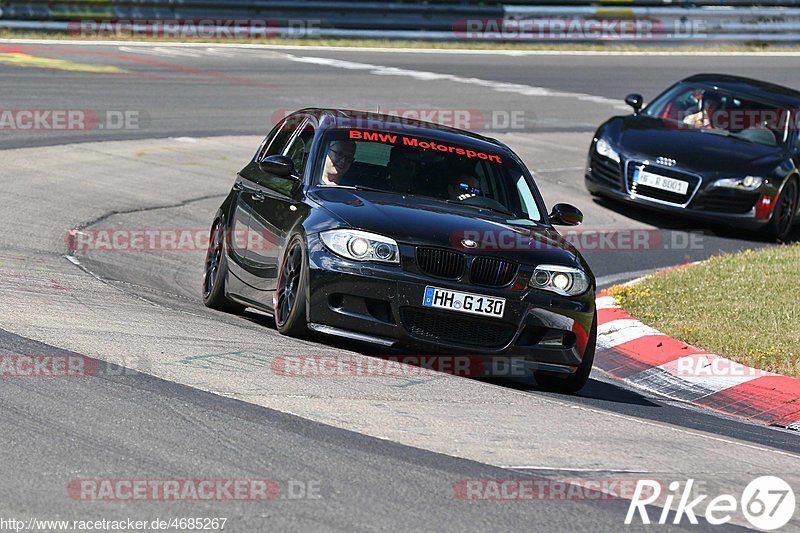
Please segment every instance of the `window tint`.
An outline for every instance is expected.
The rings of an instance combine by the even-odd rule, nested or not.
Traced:
[[[273,128],[264,139],[260,145],[255,156],[255,160],[259,161],[263,158],[267,148],[277,134],[281,129],[284,123],[285,122],[281,121],[273,127]]]
[[[306,164],[308,159],[309,153],[315,130],[311,123],[306,123],[302,130],[291,142],[283,154],[293,160],[295,169],[298,175],[302,176]]]
[[[388,165],[389,158],[390,156],[391,146],[387,144],[368,142],[357,142],[356,145],[355,162],[357,162],[374,165],[384,166]]]
[[[298,122],[296,117],[288,117],[273,130],[274,134],[272,138],[262,148],[262,152],[258,159],[259,161],[265,157],[282,154],[285,147],[291,136],[297,128]]]

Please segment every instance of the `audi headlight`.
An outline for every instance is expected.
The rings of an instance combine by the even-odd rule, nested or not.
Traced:
[[[595,145],[595,149],[598,154],[602,156],[612,160],[618,163],[620,162],[620,157],[617,151],[613,149],[610,143],[603,138],[599,138]]]
[[[338,255],[355,261],[376,261],[388,263],[399,263],[399,249],[397,243],[392,239],[379,235],[358,230],[341,229],[320,232],[321,239],[325,246]]]
[[[718,187],[731,188],[748,191],[753,191],[759,188],[763,184],[764,179],[760,177],[750,176],[742,178],[726,178],[717,180],[712,183],[712,187]]]
[[[528,286],[533,288],[550,291],[565,296],[576,296],[585,292],[590,286],[590,281],[586,273],[577,268],[555,265],[539,265],[534,271]]]

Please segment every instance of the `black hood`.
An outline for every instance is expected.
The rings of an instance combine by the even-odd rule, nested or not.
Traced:
[[[720,176],[736,176],[748,174],[759,174],[771,171],[781,161],[782,152],[780,148],[751,142],[733,137],[685,127],[679,127],[661,119],[640,115],[615,118],[608,122],[602,130],[603,136],[627,159],[644,160],[648,159],[652,161],[659,157],[674,159],[679,168],[716,178]]]
[[[328,210],[349,227],[372,232],[393,238],[399,242],[450,248],[485,255],[501,256],[505,259],[533,265],[546,263],[587,267],[576,249],[561,237],[559,233],[550,226],[523,227],[507,223],[508,218],[495,212],[448,204],[428,198],[373,191],[363,191],[346,188],[318,188],[309,193],[309,197]],[[467,249],[461,241],[466,238],[478,242],[478,248]]]

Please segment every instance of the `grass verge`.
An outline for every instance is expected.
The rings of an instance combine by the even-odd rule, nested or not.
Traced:
[[[774,46],[763,43],[673,45],[663,46],[645,44],[537,43],[476,41],[454,42],[406,40],[354,39],[313,38],[264,38],[184,39],[176,38],[109,36],[97,37],[73,35],[63,32],[35,31],[0,29],[0,38],[65,40],[100,41],[138,41],[200,43],[215,44],[256,44],[290,46],[310,46],[372,48],[403,48],[418,49],[512,51],[582,51],[615,52],[712,52],[716,53],[735,52],[800,52],[800,46]]]
[[[669,271],[649,277],[632,286],[614,288],[611,292],[623,309],[639,320],[674,338],[753,367],[800,378],[800,243],[718,256],[696,266]]]

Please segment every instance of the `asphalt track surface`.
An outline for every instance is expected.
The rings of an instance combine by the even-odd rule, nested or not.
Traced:
[[[281,111],[316,105],[365,109],[472,110],[472,117],[523,115],[524,128],[480,128],[510,145],[531,166],[548,204],[567,200],[584,210],[588,229],[653,230],[658,245],[646,250],[587,250],[585,254],[603,284],[722,252],[768,245],[750,234],[663,218],[591,198],[582,187],[582,171],[590,136],[601,121],[623,110],[619,103],[627,92],[642,92],[647,100],[678,78],[700,71],[735,72],[800,87],[796,57],[734,57],[445,54],[147,46],[0,43],[1,109],[87,109],[99,113],[135,110],[141,119],[136,128],[77,131],[5,131],[0,134],[0,221],[5,229],[0,242],[0,355],[78,353],[127,370],[66,379],[3,378],[0,384],[0,409],[5,437],[0,452],[0,517],[145,519],[187,516],[228,516],[227,530],[522,530],[617,531],[627,511],[626,501],[461,501],[453,485],[464,479],[701,479],[711,494],[738,493],[755,477],[772,473],[800,487],[800,441],[795,433],[742,422],[634,390],[597,372],[579,396],[545,394],[526,381],[475,380],[442,375],[416,377],[290,378],[271,371],[276,356],[382,353],[374,348],[322,338],[295,340],[278,336],[267,317],[250,311],[241,318],[205,310],[198,297],[203,251],[89,252],[77,255],[78,266],[66,260],[65,232],[71,228],[206,228],[233,179]],[[272,479],[282,484],[318,482],[320,498],[258,502],[88,502],[71,499],[66,487],[75,479],[212,479]],[[681,245],[690,232],[693,246]]]

